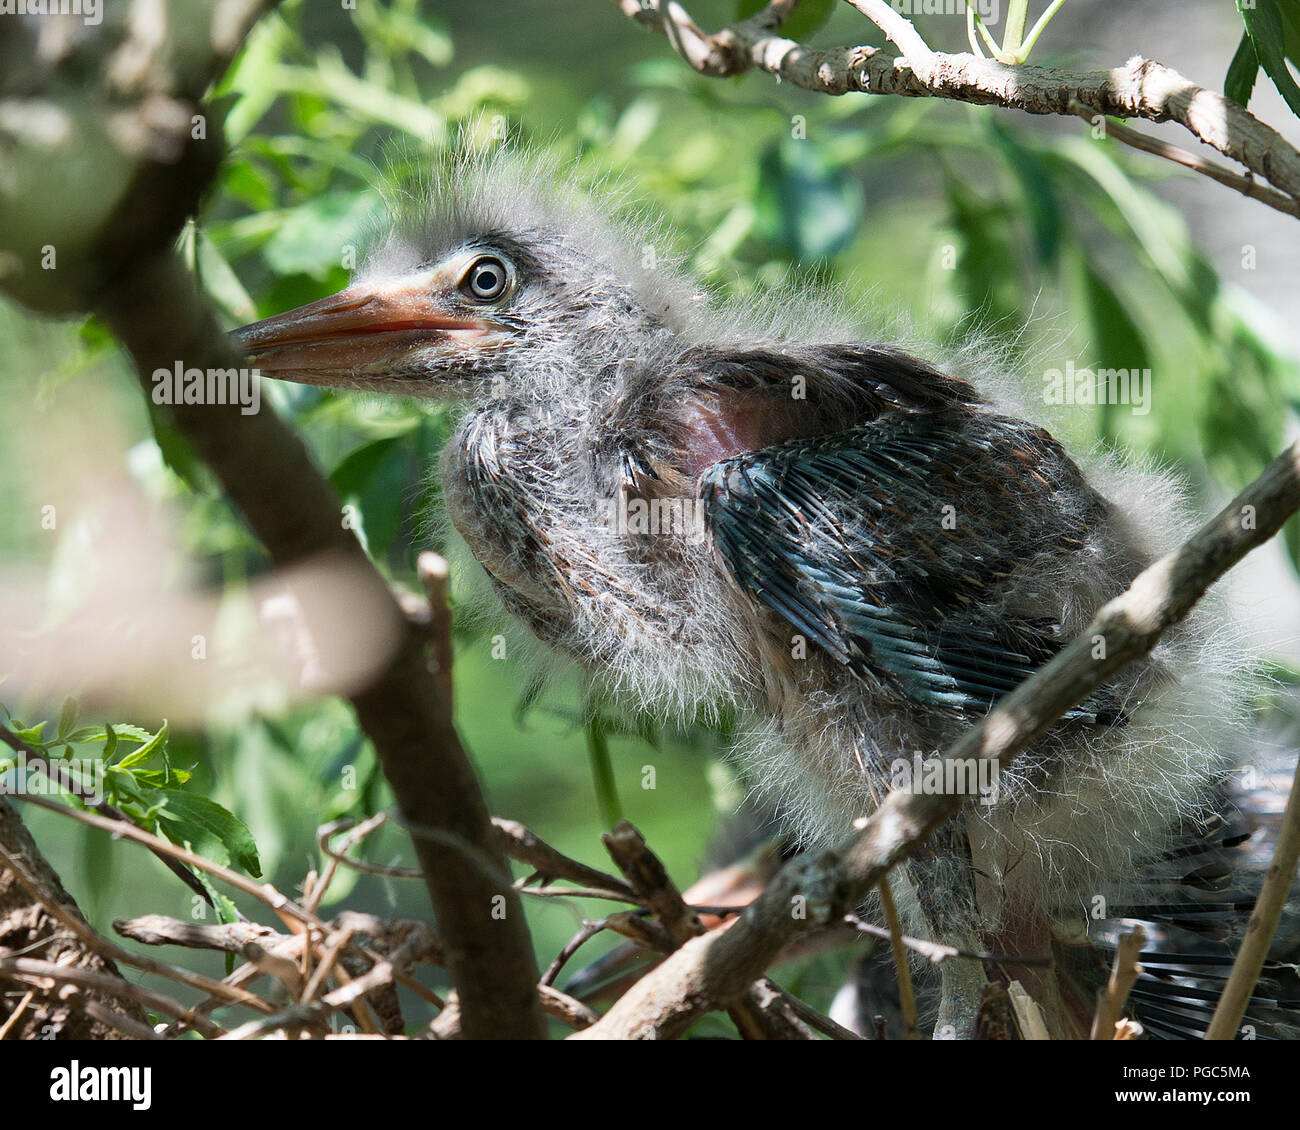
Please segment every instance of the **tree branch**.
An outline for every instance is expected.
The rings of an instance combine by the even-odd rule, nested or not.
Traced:
[[[777,5],[711,34],[704,33],[676,0],[612,0],[623,13],[641,25],[663,32],[693,70],[712,77],[727,77],[754,68],[809,91],[837,95],[856,92],[945,99],[980,105],[995,105],[1034,114],[1076,115],[1080,104],[1093,113],[1124,119],[1177,122],[1197,139],[1273,186],[1279,195],[1245,193],[1287,214],[1295,214],[1300,198],[1300,151],[1243,107],[1152,60],[1136,55],[1119,68],[1078,71],[1032,65],[1009,66],[968,53],[950,54],[931,51],[908,21],[881,0],[847,0],[886,34],[907,55],[904,59],[872,46],[843,46],[816,50],[777,35]],[[1198,164],[1179,161],[1188,167],[1227,183]]]
[[[1090,1038],[1094,1040],[1116,1040],[1116,1027],[1121,1022],[1123,1009],[1131,990],[1142,970],[1137,959],[1147,938],[1142,927],[1138,926],[1123,933],[1118,940],[1112,968],[1107,985],[1098,995],[1098,1003]]]
[[[448,965],[459,992],[463,1029],[467,1038],[540,1038],[543,1024],[535,990],[538,974],[518,894],[513,887],[472,765],[461,744],[426,654],[425,634],[402,615],[386,584],[340,517],[340,505],[301,441],[271,410],[244,416],[237,405],[177,405],[169,409],[173,422],[212,469],[277,564],[284,565],[326,552],[347,563],[389,613],[399,640],[393,656],[368,687],[349,696],[363,729],[371,739],[414,843],[446,948]],[[170,369],[181,358],[188,369],[239,368],[243,361],[171,252],[137,263],[101,301],[100,312],[129,352],[146,390],[156,368]]]

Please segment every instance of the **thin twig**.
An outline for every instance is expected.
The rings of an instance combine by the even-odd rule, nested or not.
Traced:
[[[814,1029],[835,1040],[852,1041],[861,1041],[864,1037],[841,1025],[831,1017],[817,1011],[796,996],[782,989],[768,978],[763,978],[766,984],[783,995],[784,1002],[799,1019]]]
[[[389,865],[374,864],[368,861],[347,858],[345,853],[385,823],[389,817],[389,812],[381,812],[358,824],[351,818],[341,818],[320,827],[317,832],[317,842],[320,852],[329,859],[327,874],[321,881],[326,885],[333,874],[334,868],[340,865],[359,872],[389,878],[422,878],[421,869]],[[328,841],[335,835],[349,829],[349,834],[339,848],[332,848]]]
[[[1250,198],[1258,200],[1273,209],[1290,216],[1300,216],[1300,201],[1267,185],[1261,184],[1251,175],[1237,173],[1214,162],[1156,138],[1152,138],[1108,118],[1076,101],[1069,103],[1072,111],[1096,130],[1100,129],[1106,135],[1133,148],[1159,157],[1203,175]]]
[[[1266,959],[1300,861],[1300,767],[1297,767],[1280,827],[1272,861],[1256,900],[1244,938],[1206,1034],[1206,1040],[1230,1040],[1235,1036]]]
[[[599,1017],[590,1007],[550,985],[539,986],[539,995],[542,1006],[547,1014],[578,1031],[589,1027],[598,1021]]]
[[[622,880],[563,854],[544,841],[525,825],[517,821],[494,817],[492,823],[502,850],[508,857],[527,865],[548,879],[563,879],[585,886],[620,895],[624,901],[636,903],[640,901],[632,889]]]
[[[886,876],[878,885],[881,902],[886,918],[899,993],[900,1009],[904,1029],[903,1036],[904,1040],[918,1040],[920,1035],[915,1000],[901,925]]]
[[[133,982],[107,974],[75,966],[24,957],[0,957],[0,978],[27,985],[37,982],[38,988],[48,982],[53,985],[69,985],[94,990],[106,996],[133,1000],[147,1009],[192,1023],[203,1035],[215,1038],[224,1033],[221,1027],[170,997]]]
[[[40,886],[15,856],[0,846],[0,862],[35,900],[40,901],[44,911],[88,948],[111,960],[131,965],[146,972],[165,977],[212,995],[224,996],[228,1003],[237,1003],[262,1011],[271,1011],[270,1006],[253,994],[229,987],[219,981],[129,950],[96,933],[88,924],[62,906],[50,900],[42,900]]]
[[[165,1038],[151,1027],[115,1010],[92,998],[87,998],[84,1007],[87,1014],[98,1022],[114,1029],[126,1038],[145,1041],[159,1041]]]
[[[884,0],[846,0],[885,33],[886,37],[898,47],[913,71],[927,81],[932,70],[936,53],[929,47],[910,21]]]
[[[1143,969],[1136,960],[1146,940],[1145,932],[1139,925],[1119,936],[1111,971],[1106,988],[1098,992],[1098,1001],[1090,1036],[1091,1040],[1115,1040],[1116,1030],[1131,989]]]
[[[0,1027],[0,1041],[4,1040],[16,1024],[21,1015],[31,1003],[35,995],[35,990],[29,990],[23,996],[5,1021]]]
[[[1051,1037],[1039,1006],[1019,981],[1013,979],[1007,987],[1008,995],[1022,1039],[1037,1041],[1048,1041]]]
[[[452,652],[452,615],[449,602],[449,567],[446,559],[431,551],[423,551],[418,555],[416,564],[417,574],[424,587],[430,611],[429,635],[437,680],[450,712],[453,706]]]
[[[456,732],[449,707],[430,668],[426,636],[403,616],[387,585],[352,532],[338,519],[340,504],[302,440],[272,410],[246,415],[234,404],[171,404],[165,411],[214,474],[277,565],[287,566],[309,557],[329,557],[352,574],[359,596],[375,600],[374,631],[390,631],[395,645],[376,676],[348,696],[396,798],[401,821],[414,841],[415,852],[447,950],[452,979],[459,989],[466,1035],[471,1038],[544,1038],[546,1028],[535,990],[539,974],[522,904],[493,834],[476,771]],[[151,374],[180,357],[198,369],[240,368],[245,360],[218,324],[210,305],[165,239],[128,261],[113,260],[113,285],[96,293],[96,309],[127,350],[143,388],[152,391]],[[132,196],[144,199],[163,190],[151,180],[152,167],[133,184]],[[488,906],[501,906],[503,914],[485,914]]]
[[[902,934],[901,939],[902,944],[920,954],[936,965],[953,958],[978,961],[988,964],[1011,964],[1027,966],[1050,966],[1054,960],[1050,955],[1026,956],[980,951],[968,951],[948,944]],[[881,940],[892,941],[893,936],[890,930],[867,922],[854,913],[844,915],[844,921],[860,932]]]
[[[155,852],[165,854],[211,874],[230,886],[263,902],[278,915],[284,915],[295,921],[299,927],[314,926],[324,929],[324,924],[314,914],[310,914],[269,884],[260,884],[234,871],[153,834],[129,821],[115,820],[75,809],[39,796],[24,794],[20,799],[24,802],[55,812],[110,833],[115,837],[130,839]]]
[[[952,54],[931,51],[895,7],[881,0],[848,0],[903,50],[904,59],[867,44],[814,49],[777,35],[772,24],[743,19],[711,35],[704,32],[679,3],[673,2],[671,20],[658,0],[612,0],[623,13],[641,25],[664,32],[693,70],[712,77],[729,77],[754,67],[799,88],[837,96],[852,92],[942,99],[1021,110],[1033,114],[1071,115],[1075,102],[1108,117],[1176,122],[1198,140],[1272,185],[1278,197],[1251,191],[1245,194],[1288,214],[1300,195],[1300,151],[1243,107],[1152,60],[1136,56],[1117,68],[1077,71],[1026,64],[1011,66],[968,53]],[[1200,173],[1222,179],[1199,165],[1187,165]]]
[[[540,983],[543,987],[553,985],[562,969],[577,951],[590,940],[608,928],[608,918],[584,921],[578,932],[562,948],[543,974]]]

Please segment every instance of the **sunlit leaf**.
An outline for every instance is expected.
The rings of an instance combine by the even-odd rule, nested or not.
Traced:
[[[158,794],[162,802],[160,827],[167,838],[178,844],[188,843],[195,852],[222,864],[229,862],[253,877],[261,876],[261,867],[256,844],[248,828],[234,814],[207,798],[191,793],[168,790]]]
[[[332,271],[338,269],[347,248],[358,254],[364,239],[367,224],[378,208],[378,195],[372,192],[356,193],[331,193],[306,201],[292,212],[284,224],[266,244],[264,252],[267,263],[280,274],[302,273],[323,280]]]

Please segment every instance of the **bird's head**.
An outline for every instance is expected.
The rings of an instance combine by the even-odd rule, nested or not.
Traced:
[[[635,359],[679,328],[690,296],[656,250],[650,228],[613,220],[605,208],[611,197],[579,195],[566,188],[564,172],[536,157],[501,148],[492,154],[448,159],[415,190],[404,191],[392,202],[390,223],[353,283],[337,294],[241,328],[233,336],[263,374],[303,383],[465,399],[543,396],[565,377],[591,381],[626,358]]]

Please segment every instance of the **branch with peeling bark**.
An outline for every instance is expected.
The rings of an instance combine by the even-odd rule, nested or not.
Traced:
[[[738,1000],[798,933],[848,915],[896,864],[900,863],[961,808],[964,798],[954,794],[922,794],[892,792],[854,838],[836,847],[793,860],[729,929],[689,940],[620,999],[599,1023],[571,1038],[669,1038],[682,1033],[703,1014]],[[960,761],[976,757],[995,759],[1004,767],[1073,707],[1130,663],[1148,653],[1167,630],[1187,615],[1211,585],[1251,550],[1267,541],[1300,506],[1300,444],[1298,440],[1267,467],[1260,477],[1180,547],[1143,571],[1127,591],[1102,607],[1086,630],[947,749],[945,757]],[[805,908],[802,915],[791,913],[795,904]]]
[[[777,0],[751,18],[705,33],[677,0],[612,0],[622,12],[637,23],[662,32],[688,65],[704,76],[729,77],[755,68],[806,90],[838,96],[852,92],[934,98],[1001,107],[1041,115],[1077,115],[1177,123],[1200,142],[1247,169],[1248,175],[1241,175],[1129,130],[1111,131],[1117,139],[1194,170],[1288,215],[1300,215],[1300,151],[1243,107],[1152,60],[1137,56],[1115,68],[1079,71],[1032,65],[1011,66],[967,53],[953,54],[932,51],[909,21],[883,0],[848,0],[900,50],[901,56],[867,44],[814,49],[780,36],[777,30],[795,5],[789,0]]]

